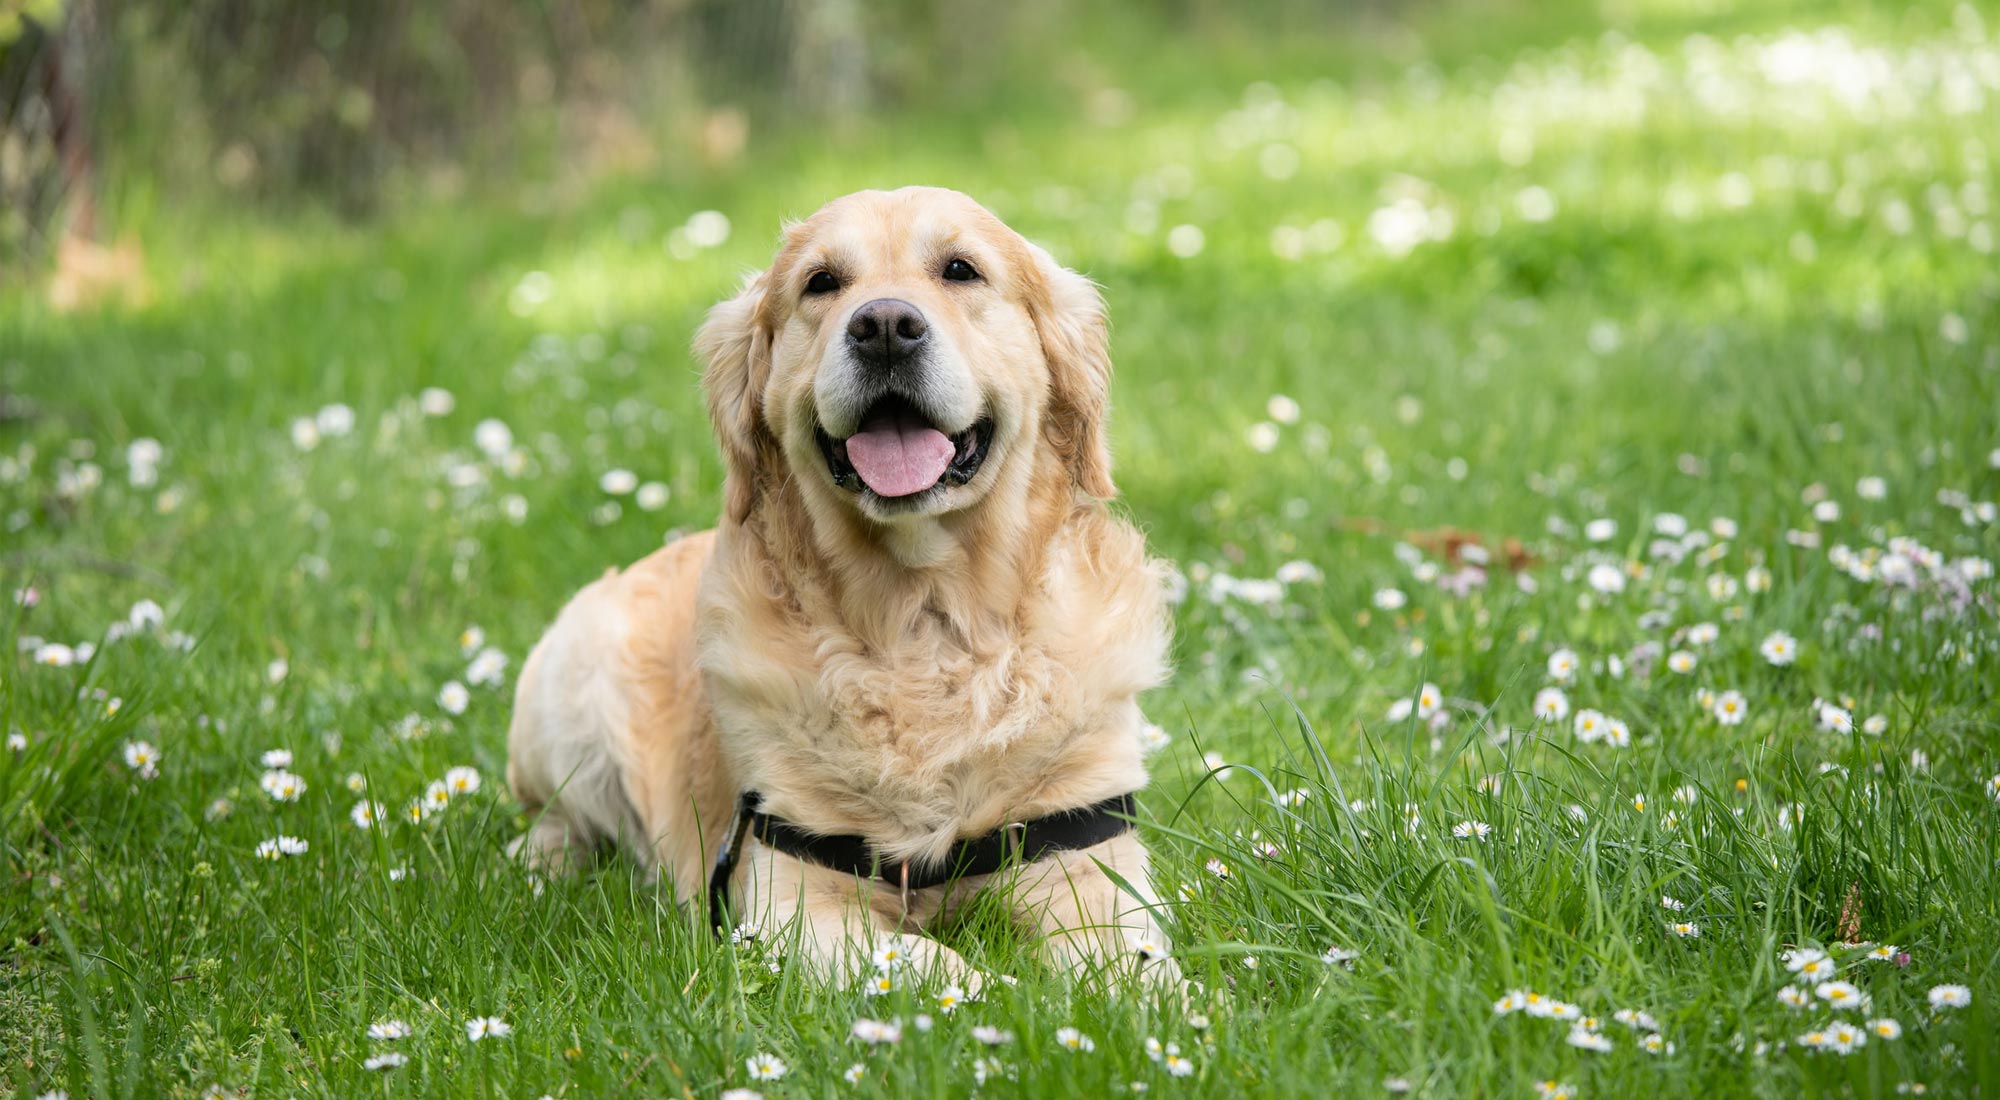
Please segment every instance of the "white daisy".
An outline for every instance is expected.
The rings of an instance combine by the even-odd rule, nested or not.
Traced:
[[[1482,821],[1472,820],[1458,822],[1452,829],[1452,834],[1455,838],[1466,839],[1486,840],[1492,832],[1492,826]]]
[[[1932,987],[1927,994],[1928,1000],[1933,1009],[1960,1008],[1969,1006],[1971,1002],[1971,991],[1967,986],[1956,984],[1941,984]]]
[[[1769,664],[1776,666],[1784,666],[1792,664],[1798,656],[1798,644],[1795,638],[1781,630],[1767,636],[1760,645],[1759,650]]]
[[[775,1081],[784,1077],[788,1071],[788,1066],[775,1055],[767,1052],[760,1052],[745,1061],[750,1078],[757,1081]]]
[[[464,1025],[467,1036],[470,1041],[477,1042],[491,1038],[496,1039],[505,1038],[511,1034],[512,1027],[501,1017],[476,1017],[469,1020]]]
[[[1073,1027],[1062,1027],[1056,1033],[1056,1040],[1059,1046],[1072,1051],[1088,1053],[1094,1051],[1095,1044],[1092,1038]]]
[[[276,770],[267,772],[260,778],[260,786],[271,799],[280,802],[297,802],[307,787],[302,778],[287,771]]]
[[[1549,687],[1538,691],[1534,697],[1532,708],[1536,717],[1542,721],[1559,722],[1569,715],[1570,709],[1567,697],[1559,688]]]

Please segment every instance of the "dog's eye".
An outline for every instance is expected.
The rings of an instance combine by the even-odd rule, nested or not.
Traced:
[[[838,278],[828,271],[824,270],[818,270],[808,280],[805,287],[805,293],[809,295],[819,295],[835,292],[841,287]]]
[[[947,263],[942,271],[942,278],[951,281],[973,281],[980,277],[979,272],[968,262],[961,258],[954,258]]]

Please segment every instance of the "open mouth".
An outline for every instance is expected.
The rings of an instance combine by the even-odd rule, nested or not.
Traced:
[[[884,499],[911,498],[942,485],[965,485],[980,470],[992,437],[992,421],[988,417],[951,436],[936,428],[924,414],[905,398],[893,395],[877,401],[861,419],[861,428],[845,439],[834,439],[821,429],[815,431],[835,484],[856,493],[865,489]]]

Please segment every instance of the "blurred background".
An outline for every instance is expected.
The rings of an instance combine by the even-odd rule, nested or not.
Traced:
[[[221,201],[316,205],[356,218],[420,198],[453,200],[472,190],[520,187],[546,202],[608,173],[655,172],[678,178],[737,165],[752,148],[832,138],[899,113],[975,113],[991,124],[1013,111],[1072,110],[1108,126],[1129,118],[1134,106],[1117,81],[1165,38],[1195,43],[1294,26],[1328,33],[1375,10],[1376,4],[1269,4],[1253,12],[1223,0],[1097,6],[1041,0],[999,5],[959,0],[459,0],[273,4],[259,0],[7,0],[0,5],[1,247],[18,258],[49,258],[67,236],[94,241],[117,236],[103,201]]]

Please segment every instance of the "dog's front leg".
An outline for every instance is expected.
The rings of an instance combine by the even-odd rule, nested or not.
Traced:
[[[1077,976],[1100,974],[1121,979],[1138,977],[1178,991],[1182,983],[1179,969],[1169,954],[1171,945],[1154,912],[1159,906],[1151,887],[1145,850],[1135,835],[1128,833],[1090,848],[1050,856],[1026,867],[1012,893],[1013,911],[1044,933],[1042,951],[1048,962]],[[1108,867],[1140,896],[1135,898],[1105,873]]]
[[[958,984],[968,995],[977,996],[984,979],[961,955],[929,938],[901,930],[907,922],[901,898],[885,883],[861,880],[854,875],[819,867],[752,841],[746,845],[734,893],[743,922],[755,926],[761,936],[792,937],[806,964],[822,979],[844,986],[862,979],[896,984],[933,980]]]

